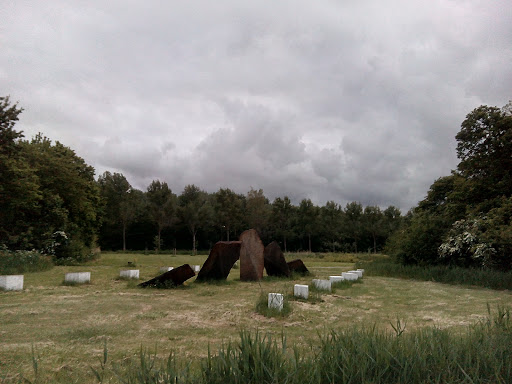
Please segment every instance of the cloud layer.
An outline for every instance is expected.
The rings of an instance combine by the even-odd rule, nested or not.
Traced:
[[[152,2],[145,4],[136,1],[40,2],[33,0],[0,5],[3,24],[0,30],[0,83],[3,94],[9,94],[25,108],[18,126],[28,138],[40,132],[71,147],[100,173],[106,170],[122,172],[134,186],[143,189],[154,179],[166,180],[177,194],[191,182],[211,192],[225,186],[245,194],[251,187],[262,188],[270,199],[288,194],[295,202],[307,196],[320,205],[331,199],[342,204],[355,200],[367,205],[396,205],[405,211],[424,197],[430,184],[456,167],[455,136],[465,115],[481,104],[502,106],[512,98],[512,5],[506,2],[393,0],[385,3],[375,0],[354,2],[316,1],[249,2],[229,1]]]

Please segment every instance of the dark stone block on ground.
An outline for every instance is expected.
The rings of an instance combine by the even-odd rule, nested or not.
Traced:
[[[281,249],[277,242],[273,241],[265,247],[264,252],[264,266],[268,276],[289,277],[291,273]]]
[[[304,264],[301,259],[297,259],[289,262],[287,264],[289,268],[291,273],[296,273],[304,275],[306,275],[310,273],[309,271]]]
[[[170,288],[170,287],[182,285],[185,281],[195,276],[195,273],[188,263],[181,266],[176,268],[175,268],[160,275],[152,279],[145,282],[139,284],[138,286],[143,287]]]
[[[240,281],[257,281],[262,279],[264,266],[264,246],[256,230],[252,229],[243,232],[240,236],[239,240],[241,241],[240,260]]]
[[[195,281],[218,280],[226,280],[233,266],[240,256],[241,242],[239,241],[231,241],[229,242],[217,242],[213,247],[206,261],[203,265]]]

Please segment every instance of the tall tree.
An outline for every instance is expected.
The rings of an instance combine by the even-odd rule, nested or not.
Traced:
[[[128,201],[131,186],[123,174],[117,173],[111,173],[107,171],[97,178],[104,206],[103,223],[101,233],[106,232],[110,233],[115,228],[121,228],[122,236],[122,243],[123,251],[126,251],[126,228],[128,223],[131,218]],[[123,215],[120,213],[123,207]]]
[[[179,205],[179,215],[182,221],[187,227],[192,237],[192,244],[193,254],[196,254],[196,236],[199,229],[204,228],[210,225],[212,220],[213,208],[207,193],[201,190],[196,185],[187,185],[178,199]]]
[[[336,250],[336,244],[341,236],[341,232],[343,216],[343,211],[339,204],[338,204],[333,201],[328,201],[325,206],[321,208],[321,212],[322,228],[324,236],[328,239],[329,245],[332,251],[335,252]]]
[[[160,182],[159,180],[155,180],[148,186],[146,196],[147,196],[149,212],[154,222],[157,226],[156,249],[158,253],[161,249],[161,243],[162,245],[161,235],[162,229],[172,226],[177,220],[177,198],[165,182]]]
[[[456,135],[457,145],[457,154],[460,160],[457,169],[463,177],[475,183],[470,197],[473,202],[491,197],[508,196],[512,195],[512,117],[507,112],[506,108],[501,110],[496,107],[480,106],[467,115],[461,126],[461,131]]]
[[[351,202],[346,205],[344,213],[345,222],[344,225],[345,231],[349,237],[353,240],[354,249],[357,254],[358,251],[358,242],[361,234],[362,226],[362,219],[363,209],[361,203],[357,202]]]
[[[249,227],[257,230],[261,236],[267,229],[269,221],[271,211],[271,207],[268,200],[265,196],[262,189],[256,190],[252,189],[247,193],[246,202],[246,219]]]
[[[283,241],[284,251],[287,252],[287,241],[293,234],[293,220],[295,213],[296,207],[292,205],[290,199],[286,196],[281,199],[280,197],[276,198],[272,204],[271,220],[276,236],[282,237]]]
[[[318,233],[319,217],[319,212],[318,207],[315,206],[310,199],[303,199],[300,203],[298,210],[298,217],[299,225],[302,234],[308,238],[308,250],[311,254],[312,250],[312,244],[311,239],[312,235]]]
[[[227,241],[230,241],[230,235],[232,231],[236,233],[237,231],[241,229],[244,217],[245,203],[245,196],[237,194],[228,188],[224,189],[220,188],[214,195],[215,207],[215,220],[219,228],[227,233]]]
[[[11,104],[10,99],[6,97],[0,97],[0,243],[13,248],[28,249],[34,246],[32,231],[34,221],[38,216],[42,194],[39,187],[39,180],[34,170],[29,164],[20,142],[23,137],[23,133],[14,129],[15,124],[22,109],[15,104]]]
[[[363,217],[363,224],[366,231],[370,234],[372,238],[373,248],[373,252],[377,254],[377,237],[385,234],[384,220],[384,216],[378,206],[368,206],[364,208]]]
[[[79,260],[85,260],[89,257],[91,247],[95,246],[99,222],[98,207],[100,203],[100,195],[98,186],[94,179],[94,168],[90,166],[71,149],[58,142],[53,145],[50,139],[39,134],[30,141],[21,141],[21,145],[29,165],[35,171],[42,196],[36,216],[40,219],[34,221],[32,233],[37,242],[33,244],[40,249],[45,247],[45,243],[51,242],[53,235],[56,231],[65,231],[70,239],[65,247],[61,247],[57,257],[69,257]]]

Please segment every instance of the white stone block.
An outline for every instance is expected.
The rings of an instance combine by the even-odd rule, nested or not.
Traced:
[[[65,276],[65,282],[76,283],[86,283],[90,282],[91,274],[90,272],[78,272],[76,273],[66,273]]]
[[[363,276],[363,271],[357,270],[350,270],[352,271],[348,271],[348,273],[356,273],[358,276],[358,278],[362,278]]]
[[[332,288],[332,285],[330,280],[314,279],[313,278],[312,282],[315,287],[320,290],[325,290],[330,292]]]
[[[139,279],[139,270],[124,270],[120,271],[120,277],[131,279]]]
[[[329,276],[329,280],[330,280],[332,284],[338,283],[345,280],[344,279],[341,275],[336,275],[334,276]]]
[[[342,276],[345,280],[354,281],[358,280],[359,276],[357,273],[345,272],[344,273],[343,271]]]
[[[169,271],[173,269],[173,267],[160,267],[159,271],[161,272],[159,273],[164,273]]]
[[[283,294],[277,293],[269,293],[268,296],[268,308],[274,308],[280,311],[283,309],[284,299],[284,298]]]
[[[365,271],[364,269],[363,269],[358,269],[356,270],[362,272],[363,275]]]
[[[309,295],[309,286],[307,285],[294,284],[294,296],[297,297],[302,298],[307,300]]]
[[[195,273],[201,272],[200,271],[201,268],[200,265],[194,265],[193,268]]]
[[[24,275],[2,275],[4,276],[0,276],[0,288],[6,290],[22,290],[23,288],[24,279]]]

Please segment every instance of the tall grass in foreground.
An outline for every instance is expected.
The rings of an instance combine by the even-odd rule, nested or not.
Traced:
[[[450,284],[457,284],[471,286],[477,286],[494,289],[503,289],[512,290],[512,272],[503,272],[495,270],[490,270],[444,266],[429,266],[403,265],[389,259],[376,259],[371,262],[360,262],[356,263],[356,268],[364,268],[366,276],[381,276],[432,281]]]
[[[128,384],[157,383],[202,383],[209,384],[250,383],[397,383],[512,383],[512,323],[510,317],[510,309],[499,308],[494,314],[489,313],[488,319],[458,332],[448,329],[444,330],[434,327],[408,332],[399,326],[393,327],[395,331],[383,331],[374,327],[333,331],[319,336],[319,341],[308,348],[288,347],[284,333],[276,339],[265,333],[241,331],[239,342],[225,344],[214,354],[209,347],[207,357],[193,362],[172,353],[166,360],[141,350],[138,361],[125,360],[120,364],[112,364],[107,367],[107,348],[99,365],[84,382],[124,383]],[[53,382],[37,377],[34,382]],[[22,378],[17,382],[31,382]]]

